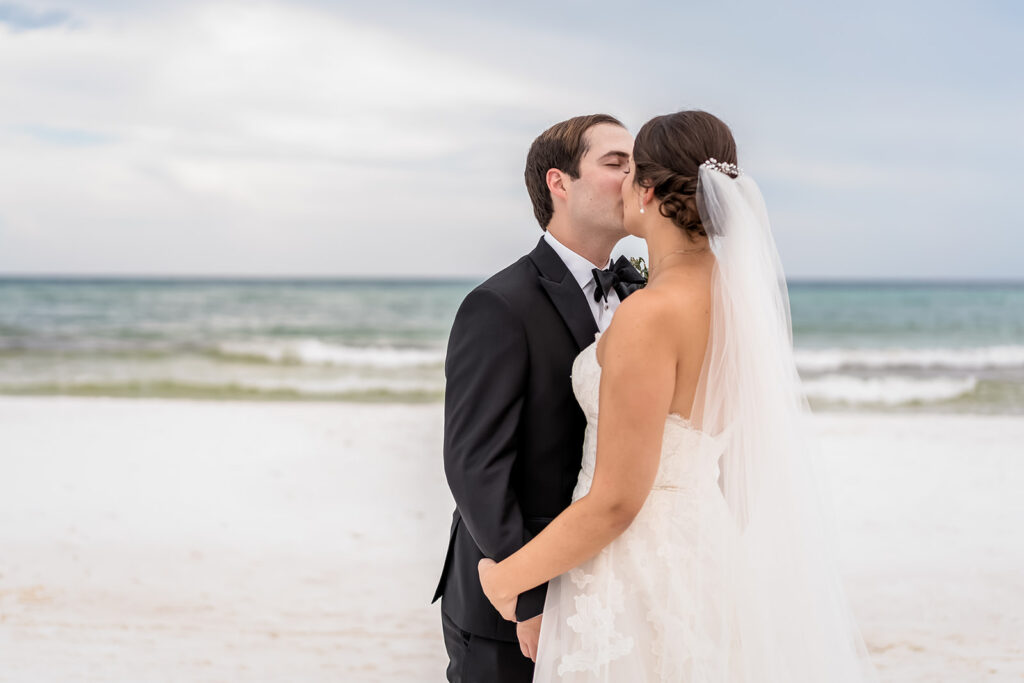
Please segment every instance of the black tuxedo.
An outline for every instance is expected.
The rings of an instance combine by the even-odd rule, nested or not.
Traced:
[[[574,358],[593,341],[598,329],[585,295],[557,253],[542,239],[534,250],[472,291],[461,304],[449,337],[445,370],[444,467],[456,505],[446,557],[434,601],[443,595],[442,610],[447,618],[470,636],[516,644],[515,624],[504,620],[486,599],[479,584],[477,564],[484,556],[500,561],[516,551],[568,506],[579,473],[586,420],[572,392],[570,373]],[[542,613],[546,584],[519,596],[516,615],[521,621]]]

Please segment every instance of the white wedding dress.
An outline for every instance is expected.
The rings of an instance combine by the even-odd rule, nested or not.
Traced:
[[[689,421],[673,413],[666,421],[660,462],[654,485],[643,507],[628,529],[589,561],[550,582],[545,603],[534,681],[597,682],[665,681],[716,682],[739,680],[736,634],[729,616],[735,613],[728,603],[736,598],[725,581],[726,569],[723,564],[739,531],[718,485],[719,442],[694,428]],[[575,502],[589,491],[596,462],[601,368],[596,358],[596,341],[577,355],[572,370],[573,391],[587,418],[581,473],[572,496]]]
[[[794,359],[787,285],[761,195],[753,179],[710,159],[699,170],[697,203],[716,261],[712,276],[708,345],[689,420],[673,414],[666,418],[657,477],[641,510],[627,530],[587,562],[549,582],[534,678],[536,682],[582,683],[861,683],[878,679],[847,603],[837,565],[827,488],[817,473],[818,452],[807,420],[809,413]],[[588,494],[597,462],[600,380],[595,341],[576,357],[572,371],[573,391],[588,419],[580,473],[573,501]]]

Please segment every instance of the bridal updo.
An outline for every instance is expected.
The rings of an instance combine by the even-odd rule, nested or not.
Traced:
[[[645,123],[635,138],[633,154],[636,170],[633,182],[643,188],[653,188],[655,197],[660,200],[660,212],[691,237],[706,234],[699,215],[696,196],[699,168],[706,160],[713,159],[731,164],[737,164],[736,144],[728,126],[718,118],[704,111],[690,110],[656,117]]]

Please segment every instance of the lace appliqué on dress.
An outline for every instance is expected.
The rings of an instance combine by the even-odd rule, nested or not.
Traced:
[[[566,618],[566,622],[579,636],[579,649],[561,657],[558,667],[558,675],[563,675],[568,672],[589,671],[596,673],[604,665],[631,652],[634,645],[634,639],[618,632],[615,627],[615,616],[624,610],[624,591],[622,582],[612,576],[604,578],[604,590],[600,593],[585,592],[588,586],[594,587],[596,577],[577,568],[570,571],[569,576],[575,586],[582,591],[574,597],[576,612]]]
[[[722,446],[680,415],[667,416],[658,471],[645,504],[628,529],[594,557],[555,580],[548,591],[534,680],[541,683],[618,683],[622,681],[709,683],[733,683],[738,680],[728,661],[734,649],[734,628],[723,619],[724,578],[721,554],[723,543],[735,531],[718,484],[717,462]],[[573,390],[587,421],[581,468],[572,498],[578,500],[589,492],[596,466],[601,370],[594,343],[579,354],[572,367]]]

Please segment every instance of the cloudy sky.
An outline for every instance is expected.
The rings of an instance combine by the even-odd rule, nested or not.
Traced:
[[[1013,0],[971,2],[749,3],[472,2],[188,1],[68,0],[64,2],[0,2],[0,274],[480,276],[503,266],[531,247],[540,235],[521,179],[525,153],[532,139],[551,122],[599,110],[617,115],[634,131],[651,116],[683,108],[706,108],[731,124],[740,146],[741,164],[763,187],[788,274],[798,278],[1024,278],[1024,8]],[[642,254],[642,244],[626,241],[623,250]]]

